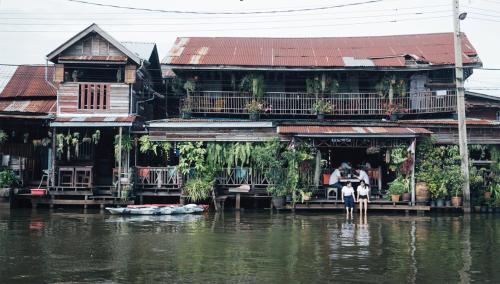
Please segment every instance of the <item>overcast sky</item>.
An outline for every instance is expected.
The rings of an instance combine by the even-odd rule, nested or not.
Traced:
[[[43,63],[47,54],[76,33],[95,22],[119,41],[141,41],[157,43],[161,58],[166,54],[177,36],[241,36],[296,37],[358,36],[422,33],[451,32],[453,28],[451,15],[452,11],[452,0],[381,0],[375,3],[308,12],[242,15],[193,15],[138,11],[92,6],[65,0],[0,0],[0,63],[22,64]],[[92,2],[144,8],[171,10],[211,12],[229,11],[234,12],[263,11],[308,8],[364,2],[369,0],[198,0],[155,1],[151,0],[88,0]],[[500,46],[500,0],[461,0],[461,10],[468,12],[468,18],[462,24],[462,28],[478,52],[484,66],[488,68],[500,68],[500,57],[498,53]],[[488,71],[476,70],[474,75],[470,78],[467,86],[482,92],[500,95],[500,71]],[[494,90],[483,90],[489,88]]]

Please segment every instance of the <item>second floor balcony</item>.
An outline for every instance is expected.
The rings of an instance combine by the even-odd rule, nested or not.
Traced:
[[[294,116],[304,117],[315,115],[315,105],[319,101],[328,106],[327,115],[338,116],[386,116],[393,113],[404,114],[424,114],[451,113],[456,111],[456,95],[454,91],[423,92],[407,93],[407,96],[391,98],[383,97],[376,93],[338,93],[326,97],[318,98],[313,95],[305,93],[275,92],[267,92],[263,97],[258,99],[261,113],[275,117]],[[181,110],[189,110],[194,115],[241,115],[249,113],[249,104],[255,99],[250,93],[222,91],[201,91],[192,93],[181,104]]]

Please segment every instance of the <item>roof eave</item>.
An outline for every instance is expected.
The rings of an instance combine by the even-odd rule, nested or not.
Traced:
[[[97,33],[107,40],[117,48],[129,57],[134,62],[139,65],[141,64],[141,59],[129,50],[118,41],[101,29],[97,24],[93,23],[91,25],[75,35],[65,42],[58,47],[46,56],[47,60],[57,63],[53,61],[56,56],[69,47],[84,37],[91,32],[95,32]]]

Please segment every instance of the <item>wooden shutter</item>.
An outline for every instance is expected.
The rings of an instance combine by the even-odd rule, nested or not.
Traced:
[[[130,84],[135,83],[136,75],[136,66],[132,65],[127,65],[125,68],[125,78],[124,82],[128,84]]]
[[[55,77],[54,81],[58,83],[60,83],[64,81],[64,65],[62,64],[55,64]]]

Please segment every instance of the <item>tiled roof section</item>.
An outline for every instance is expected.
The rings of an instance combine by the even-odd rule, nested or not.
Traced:
[[[31,113],[50,114],[55,112],[55,108],[56,102],[55,100],[26,100],[0,100],[0,112],[17,113]]]
[[[395,127],[360,127],[338,126],[282,126],[278,127],[278,134],[315,134],[319,135],[323,134],[325,135],[334,134],[357,135],[382,135],[386,134],[393,135],[404,135],[427,134],[433,133],[424,128],[417,128]]]
[[[91,117],[57,117],[54,122],[86,122],[93,123],[91,122],[102,123],[108,123],[106,122],[112,123],[119,122],[128,123],[132,123],[136,120],[137,116],[115,117],[104,117],[95,116]]]
[[[435,125],[457,125],[459,121],[452,119],[420,119],[418,120],[407,120],[401,121],[402,124],[406,124]],[[500,121],[491,120],[483,119],[467,119],[466,122],[467,125],[499,125],[500,127]]]
[[[445,65],[454,64],[453,33],[437,33],[432,34],[398,35],[386,36],[323,38],[280,38],[210,37],[202,37],[178,38],[168,54],[163,60],[163,64],[180,65],[244,66],[321,68],[334,67],[405,67],[408,59],[431,65]],[[481,64],[476,51],[464,34],[462,34],[463,63],[467,64],[476,63]]]
[[[45,80],[45,66],[35,65],[22,65],[17,68],[8,82],[0,93],[0,99],[11,98],[26,98],[49,97],[56,97],[56,89],[47,82]],[[47,78],[52,82],[54,71],[54,67],[50,65],[47,69]],[[56,86],[53,82],[52,85]]]
[[[62,61],[101,61],[120,62],[126,62],[128,57],[124,56],[116,55],[118,56],[60,56],[58,59]]]

